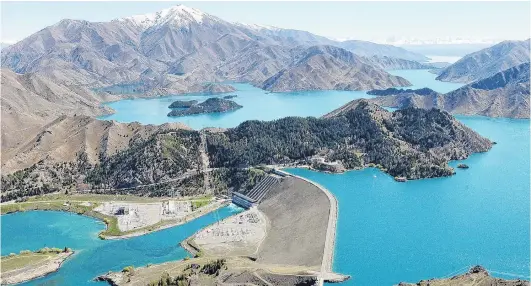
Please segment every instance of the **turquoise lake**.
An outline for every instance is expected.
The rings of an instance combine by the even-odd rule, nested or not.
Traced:
[[[494,276],[508,278],[529,278],[530,168],[530,121],[457,116],[459,120],[482,135],[498,143],[488,152],[474,155],[463,161],[471,167],[465,170],[457,169],[457,174],[451,177],[397,183],[389,176],[373,168],[339,174],[325,174],[302,169],[287,169],[292,173],[306,177],[326,187],[337,197],[339,204],[336,246],[333,269],[340,273],[352,275],[352,279],[340,285],[393,285],[401,281],[416,282],[422,279],[447,276],[465,271],[474,264],[484,265]],[[177,243],[215,220],[214,215],[208,215],[181,226],[126,240],[116,241],[100,241],[96,235],[104,226],[101,222],[83,216],[54,212],[28,212],[2,216],[2,255],[26,249],[37,249],[46,246],[71,247],[80,251],[56,273],[24,285],[84,285],[92,283],[90,279],[109,270],[119,270],[128,265],[140,266],[183,258],[187,254]],[[235,112],[174,118],[167,117],[168,105],[175,100],[192,98],[202,100],[212,96],[199,95],[173,96],[150,99],[137,99],[108,103],[117,113],[104,118],[123,122],[160,123],[180,121],[196,129],[207,127],[233,127],[248,119],[270,120],[288,116],[320,116],[356,98],[370,97],[363,92],[331,91],[284,93],[268,93],[246,84],[233,84],[238,89],[235,101],[245,107]],[[403,70],[390,72],[405,77],[417,88],[428,87],[440,92],[448,92],[462,85],[435,81],[435,75],[425,70]],[[219,211],[224,218],[241,210],[233,208],[225,208]],[[460,162],[450,162],[454,167]]]
[[[195,129],[201,129],[207,127],[234,127],[246,120],[254,119],[259,120],[272,120],[290,116],[300,116],[304,117],[311,116],[319,117],[355,99],[373,97],[362,91],[315,91],[280,93],[270,93],[248,84],[237,83],[232,85],[238,90],[234,92],[215,96],[198,94],[178,95],[153,98],[142,98],[122,100],[105,104],[115,110],[114,114],[100,117],[100,119],[113,120],[126,123],[135,121],[145,124],[162,124],[168,122],[181,122]],[[195,99],[201,102],[211,97],[222,97],[229,94],[234,94],[238,96],[231,99],[244,107],[228,113],[207,114],[179,117],[168,117],[167,114],[172,110],[167,107],[175,100],[190,100]],[[407,88],[419,88],[427,86],[439,92],[447,92],[462,86],[461,84],[439,82],[435,80],[436,75],[428,72],[428,70],[394,70],[389,72],[407,79],[414,85]]]
[[[339,212],[334,262],[334,271],[354,276],[343,285],[392,285],[402,281],[411,282],[437,277],[445,277],[464,272],[474,265],[479,264],[487,268],[494,276],[513,279],[520,278],[529,279],[530,271],[529,267],[530,255],[529,238],[530,234],[529,183],[530,145],[529,120],[492,119],[479,117],[457,117],[464,123],[497,143],[489,152],[473,155],[464,162],[471,167],[465,170],[457,169],[457,174],[447,178],[428,179],[398,183],[392,177],[373,168],[339,174],[325,174],[302,169],[286,169],[291,173],[302,176],[318,183],[331,191],[338,198]],[[458,162],[451,162],[455,168]]]
[[[119,271],[128,265],[138,266],[145,266],[149,263],[161,263],[169,261],[182,259],[189,254],[178,244],[183,240],[202,228],[216,221],[214,213],[198,218],[183,225],[124,240],[100,240],[97,235],[105,226],[102,222],[88,217],[61,212],[47,211],[33,211],[29,212],[10,214],[2,216],[1,256],[11,253],[17,253],[21,250],[35,250],[45,247],[70,247],[77,252],[65,262],[59,271],[43,278],[28,282],[20,285],[85,285],[98,284],[107,285],[107,282],[93,282],[93,278],[110,270]],[[218,210],[218,215],[222,219],[243,210],[234,206],[228,206]]]

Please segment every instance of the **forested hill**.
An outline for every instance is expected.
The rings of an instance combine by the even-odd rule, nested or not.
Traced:
[[[452,175],[454,170],[447,165],[449,160],[463,159],[475,152],[484,152],[491,148],[491,142],[457,121],[447,112],[434,109],[428,110],[411,108],[390,112],[365,100],[356,100],[322,118],[289,117],[273,121],[247,121],[234,128],[219,132],[205,132],[207,152],[210,162],[209,169],[215,184],[223,185],[224,190],[249,185],[257,175],[240,168],[269,164],[290,163],[307,163],[310,157],[318,155],[329,161],[340,161],[347,169],[356,169],[374,165],[391,175],[417,179]],[[137,140],[124,150],[101,159],[99,164],[93,166],[84,162],[58,166],[49,166],[42,162],[31,168],[2,177],[3,199],[12,199],[22,196],[56,191],[82,183],[91,189],[108,190],[156,184],[173,181],[181,176],[187,180],[178,183],[178,189],[201,191],[203,186],[200,178],[205,170],[201,157],[202,149],[200,132],[188,130],[159,131],[145,140]],[[244,172],[238,173],[239,179],[234,180],[227,175],[239,168]],[[158,186],[156,192],[160,196],[160,190],[167,190],[171,188]],[[29,180],[37,175],[40,180]]]
[[[223,133],[216,133],[208,135],[208,149],[211,165],[215,167],[243,167],[264,164],[286,163],[305,159],[314,155],[320,155],[331,161],[338,160],[349,168],[361,168],[371,164],[379,165],[385,171],[393,176],[401,176],[414,179],[452,175],[453,171],[447,164],[449,160],[463,159],[475,152],[483,152],[490,149],[491,142],[457,121],[448,113],[436,109],[428,110],[412,108],[391,112],[363,100],[356,100],[322,118],[306,118],[290,117],[268,122],[258,121],[248,121]]]

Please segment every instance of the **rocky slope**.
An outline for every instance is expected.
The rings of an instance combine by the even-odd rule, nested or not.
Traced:
[[[168,113],[168,116],[172,117],[175,116],[182,116],[198,114],[215,113],[226,112],[238,109],[244,107],[231,100],[219,98],[210,98],[205,101],[201,103],[192,105],[188,108],[183,110],[181,109],[175,109]]]
[[[97,120],[93,117],[113,111],[100,104],[105,101],[119,99],[119,97],[104,93],[94,93],[85,88],[59,84],[39,74],[17,74],[7,69],[2,69],[1,105],[2,129],[1,162],[3,171],[7,173],[28,167],[42,160],[53,162],[71,162],[76,160],[81,154],[85,154],[90,163],[97,162],[101,153],[110,154],[127,146],[129,140],[138,133],[146,135],[156,131],[168,128],[184,128],[179,124],[174,124],[158,126],[143,126],[137,123],[125,124]]]
[[[94,22],[65,19],[54,25],[45,28],[21,41],[2,50],[2,67],[7,67],[18,73],[41,73],[57,82],[69,85],[88,85],[92,87],[99,87],[120,84],[143,83],[148,88],[167,88],[172,85],[189,86],[207,81],[216,81],[223,77],[223,71],[216,68],[227,61],[236,61],[240,54],[244,55],[252,45],[293,47],[329,44],[339,45],[341,43],[303,31],[255,25],[246,25],[228,22],[199,10],[181,5],[177,5],[154,13],[117,19],[109,22]],[[396,47],[365,43],[352,50],[364,54],[398,57],[404,56],[423,57]],[[177,75],[179,77],[167,77],[166,73]],[[259,49],[257,53],[268,52]],[[247,70],[253,66],[246,65]]]
[[[134,285],[243,285],[256,286],[271,285],[294,286],[316,285],[316,281],[315,272],[307,271],[292,267],[283,267],[276,265],[266,265],[255,262],[246,257],[232,257],[225,259],[220,259],[218,257],[204,256],[206,257],[193,258],[185,260],[173,261],[161,264],[155,264],[148,267],[135,267],[134,271],[134,275],[122,272],[110,272],[95,279],[97,281],[104,281],[111,285],[129,286]],[[278,269],[283,270],[280,273]]]
[[[236,90],[233,86],[225,84],[213,83],[206,83],[208,84],[203,84],[203,93],[211,94],[211,95],[215,94],[226,93],[236,91]]]
[[[71,191],[98,188],[118,187],[165,181],[170,176],[178,176],[190,168],[196,169],[200,161],[198,150],[199,137],[195,132],[185,129],[179,124],[150,125],[130,124],[118,124],[114,122],[96,120],[86,117],[63,118],[24,146],[14,159],[8,161],[6,165],[15,162],[19,170],[13,173],[3,172],[2,177],[2,201],[28,196],[60,191]],[[20,170],[20,164],[31,165]],[[107,164],[111,159],[113,164]],[[164,135],[157,135],[162,131]]]
[[[395,86],[406,86],[411,85],[408,81],[400,77],[394,76],[379,68],[370,65],[365,62],[365,59],[355,55],[343,49],[331,46],[313,46],[304,51],[299,59],[264,81],[260,88],[272,91],[278,92],[306,90],[365,90],[377,88],[385,88]]]
[[[374,91],[371,93],[384,94],[393,94],[391,95],[371,99],[371,101],[382,106],[398,108],[414,107],[425,108],[425,109],[434,108],[442,109],[455,114],[474,115],[481,115],[493,117],[529,118],[530,114],[530,76],[529,71],[530,67],[529,63],[524,63],[496,74],[488,78],[477,81],[446,94],[441,94],[433,91],[429,92],[423,92],[407,90],[402,90]]]
[[[89,164],[95,164],[102,158],[113,155],[122,150],[128,148],[129,144],[139,139],[145,139],[152,134],[162,130],[175,129],[189,129],[180,123],[171,123],[160,125],[142,125],[138,123],[119,123],[112,121],[104,121],[86,116],[68,116],[64,115],[44,125],[35,127],[34,133],[24,138],[19,138],[14,146],[2,150],[2,170],[7,173],[29,167],[41,161],[45,161],[49,165],[61,162],[76,162],[81,155]]]
[[[468,83],[493,76],[495,74],[510,68],[530,61],[530,40],[522,41],[505,41],[495,45],[465,56],[458,61],[442,70],[436,80],[446,81]]]
[[[216,73],[219,76],[224,77],[230,80],[241,82],[249,82],[258,85],[271,76],[288,65],[299,57],[304,50],[302,46],[292,48],[278,45],[266,45],[262,43],[256,42],[246,46],[246,47],[239,51],[238,55],[228,59],[217,66]]]
[[[5,165],[7,161],[11,160],[22,146],[42,132],[42,128],[60,116],[65,115],[71,116],[85,114],[91,116],[100,115],[111,111],[99,105],[101,101],[108,98],[100,97],[83,88],[74,88],[55,83],[44,76],[32,74],[19,75],[7,69],[2,69],[1,88],[1,126],[2,138],[1,147],[2,167],[4,171],[17,166],[18,164]],[[32,164],[31,160],[27,163]]]
[[[450,278],[444,279],[436,279],[422,280],[417,283],[406,283],[402,282],[397,285],[400,286],[460,286],[464,285],[485,286],[530,286],[529,281],[521,280],[509,280],[497,278],[490,276],[488,272],[484,268],[480,266],[475,266],[466,273],[455,276]]]

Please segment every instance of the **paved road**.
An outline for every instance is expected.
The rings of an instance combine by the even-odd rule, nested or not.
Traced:
[[[207,187],[210,191],[210,182],[208,179],[209,173],[215,170],[220,169],[224,169],[222,168],[203,168],[200,170],[191,170],[186,172],[180,176],[161,182],[154,183],[141,185],[138,185],[134,187],[120,188],[112,189],[108,188],[102,189],[87,189],[79,191],[80,193],[100,190],[105,191],[115,191],[132,189],[136,189],[140,188],[153,186],[165,184],[171,182],[182,180],[201,173],[202,172],[208,176],[205,176],[207,181],[208,181],[207,186]],[[253,167],[246,167],[244,168],[239,168],[242,169],[249,169]]]
[[[201,174],[199,170],[192,170],[186,172],[180,176],[161,182],[154,183],[135,186],[135,187],[122,188],[112,189],[107,188],[103,189],[89,189],[79,191],[81,192],[87,192],[101,190],[105,191],[112,190],[116,191],[121,190],[136,189],[140,188],[153,186],[160,185],[168,183],[185,179],[195,175]],[[204,173],[208,173],[217,169],[219,168],[207,168],[202,170]]]

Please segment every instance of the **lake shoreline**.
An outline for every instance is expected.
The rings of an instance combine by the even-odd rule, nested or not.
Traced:
[[[220,202],[218,203],[214,203],[209,205],[205,207],[205,209],[201,208],[199,212],[195,212],[188,216],[182,221],[172,222],[160,226],[155,229],[151,230],[141,230],[132,233],[119,236],[104,236],[104,240],[114,240],[127,239],[152,233],[166,229],[182,225],[200,217],[208,214],[219,209],[220,208],[228,206],[231,203],[225,202]]]
[[[63,206],[56,208],[54,206],[40,203],[38,202],[30,202],[26,204],[34,204],[38,207],[31,209],[19,209],[0,214],[0,217],[4,215],[26,212],[37,211],[63,212],[70,214],[75,214],[95,219],[105,224],[105,229],[99,232],[98,237],[103,240],[116,240],[127,239],[144,235],[185,224],[193,220],[208,214],[230,204],[226,201],[214,202],[202,208],[200,208],[193,212],[182,220],[176,221],[168,221],[165,223],[158,225],[157,224],[146,226],[130,232],[125,232],[121,235],[110,235],[104,234],[111,228],[110,221],[114,218],[91,209],[87,211],[81,212],[68,208],[69,206]]]
[[[415,281],[436,277],[446,277],[446,273],[454,273],[466,266],[479,263],[487,267],[495,278],[511,279],[506,273],[513,273],[515,277],[528,277],[529,241],[523,238],[528,237],[529,229],[522,217],[529,215],[529,205],[524,203],[529,200],[529,136],[529,120],[487,118],[478,116],[457,118],[465,125],[498,144],[488,152],[471,154],[466,160],[452,160],[448,163],[455,168],[458,163],[465,163],[471,167],[467,170],[457,169],[455,175],[434,180],[416,180],[405,183],[396,183],[393,178],[375,168],[347,172],[339,176],[298,168],[284,170],[325,185],[346,208],[341,209],[334,267],[336,271],[353,275],[357,283],[347,281],[346,285],[369,285],[373,283],[380,285],[394,285],[402,281]],[[514,247],[500,247],[499,241],[512,240]],[[513,239],[514,227],[521,229],[521,238]],[[408,263],[410,269],[399,268],[400,263]],[[443,243],[451,243],[453,247],[441,249]],[[481,213],[483,208],[493,208],[493,212]],[[379,249],[375,256],[369,249]],[[499,220],[512,221],[508,226]],[[417,225],[411,225],[410,220],[417,220]],[[474,227],[469,227],[469,221],[474,221]],[[390,257],[384,253],[399,253]],[[500,257],[515,257],[509,261]],[[386,270],[387,276],[377,276]],[[510,166],[501,162],[512,161]],[[470,238],[463,241],[465,233]]]
[[[38,267],[33,266],[29,269],[25,269],[29,267],[24,267],[20,269],[17,269],[2,273],[2,285],[13,285],[22,283],[30,281],[47,276],[48,275],[57,272],[61,267],[65,261],[75,253],[73,250],[68,252],[63,252],[58,254],[56,258],[47,261],[42,265],[38,265]],[[11,273],[12,277],[9,277]]]

